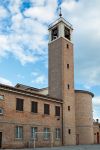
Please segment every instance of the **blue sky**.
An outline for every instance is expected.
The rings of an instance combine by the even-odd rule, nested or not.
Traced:
[[[87,0],[81,1],[83,0],[22,0],[0,0],[0,82],[6,84],[14,86],[18,83],[20,83],[39,88],[46,87],[48,86],[48,25],[58,18],[58,14],[57,10],[58,6],[62,6],[62,11],[63,17],[73,25],[74,30],[73,35],[74,51],[75,73],[75,89],[82,89],[91,91],[95,94],[95,98],[93,100],[94,114],[94,118],[100,118],[100,64],[100,18],[100,0],[92,0],[87,2]]]

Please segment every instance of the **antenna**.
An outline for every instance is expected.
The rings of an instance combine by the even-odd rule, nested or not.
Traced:
[[[62,17],[61,7],[58,8],[60,9],[59,16]]]

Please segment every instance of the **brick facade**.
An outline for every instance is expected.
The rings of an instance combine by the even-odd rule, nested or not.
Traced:
[[[44,98],[38,96],[40,95],[35,95],[28,92],[29,93],[24,94],[25,92],[26,91],[15,90],[13,91],[14,88],[7,87],[2,85],[3,89],[6,89],[6,92],[5,90],[1,90],[1,86],[0,89],[0,95],[4,95],[4,100],[0,100],[0,108],[3,108],[4,112],[0,116],[0,132],[2,132],[2,148],[9,148],[28,147],[30,142],[32,144],[29,146],[33,146],[33,141],[31,137],[31,127],[36,127],[38,128],[38,132],[43,132],[44,128],[49,128],[53,135],[54,140],[53,141],[53,145],[57,146],[62,144],[62,103],[51,98],[43,97]],[[23,138],[21,139],[16,139],[16,135],[15,130],[16,126],[22,126],[23,128]],[[43,136],[38,134],[38,140],[36,140],[36,145],[39,146],[43,146],[44,144],[48,146],[50,146],[50,140],[42,140],[39,137]],[[19,98],[24,100],[23,111],[17,111],[16,108],[16,98]],[[38,112],[36,113],[32,113],[31,110],[31,102],[34,101],[38,103]],[[49,104],[50,106],[50,115],[44,115],[44,104]],[[61,137],[60,139],[56,139],[55,136],[55,130],[56,128],[60,128],[61,132]],[[60,117],[55,116],[55,106],[59,106],[60,108]],[[20,91],[20,95],[19,92],[19,91]]]

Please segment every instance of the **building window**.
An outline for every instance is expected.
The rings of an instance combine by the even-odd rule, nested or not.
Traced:
[[[68,106],[68,111],[70,111],[70,106]]]
[[[44,104],[44,114],[45,114],[49,115],[50,113],[50,108],[49,104]]]
[[[50,139],[50,129],[48,128],[44,128],[44,139],[46,140]]]
[[[31,138],[33,139],[37,139],[37,133],[36,135],[37,130],[37,127],[31,127]]]
[[[17,98],[16,101],[16,110],[21,111],[23,111],[23,104],[24,100],[22,99]]]
[[[55,116],[60,116],[60,107],[59,106],[55,106]]]
[[[69,69],[69,64],[67,64],[67,69]]]
[[[3,113],[3,108],[0,108],[0,115],[4,114]]]
[[[54,27],[56,28],[52,29],[52,36],[51,34],[52,40],[53,40],[57,38],[58,36],[58,27]]]
[[[38,103],[33,101],[31,103],[31,112],[37,113],[38,111]]]
[[[65,39],[66,37],[69,41],[70,39],[70,29],[65,26],[64,31]]]
[[[67,85],[67,89],[70,89],[70,85],[68,83]]]
[[[18,139],[22,139],[23,137],[23,127],[21,126],[16,126],[16,138]]]
[[[71,129],[68,129],[68,134],[71,134]]]
[[[4,96],[2,95],[0,95],[0,100],[4,100]]]
[[[56,139],[60,139],[61,137],[61,132],[60,128],[56,128]]]
[[[66,45],[67,49],[69,49],[69,45],[68,44]]]

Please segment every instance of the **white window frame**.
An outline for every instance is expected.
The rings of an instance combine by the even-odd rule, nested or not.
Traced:
[[[44,128],[44,140],[49,140],[50,138],[50,128]]]
[[[0,107],[1,113],[0,111],[0,115],[2,115],[4,111],[3,108]]]
[[[23,130],[23,126],[16,126],[16,139],[23,139]],[[20,133],[20,128],[22,131],[21,130],[22,133]]]
[[[61,129],[59,128],[54,129],[56,130],[56,139],[59,139],[57,140],[61,139]]]
[[[31,138],[33,139],[37,139],[37,133],[36,135],[38,128],[36,127],[31,127]]]
[[[4,100],[4,95],[0,95],[0,101]]]

